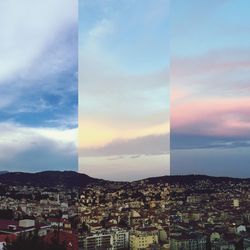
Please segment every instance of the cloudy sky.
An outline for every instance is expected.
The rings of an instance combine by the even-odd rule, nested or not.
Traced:
[[[80,138],[79,159],[79,170],[92,176],[115,180],[132,180],[145,177],[169,174],[169,87],[168,82],[169,54],[169,0],[159,0],[155,1],[147,0],[123,0],[119,1],[111,0],[86,0],[80,2],[79,11],[80,15],[79,24],[79,131]]]
[[[47,169],[77,169],[76,131],[77,125],[77,25],[78,20],[77,7],[77,0],[45,0],[41,1],[25,0],[21,1],[5,0],[0,2],[0,89],[0,170],[21,171],[39,171]]]
[[[243,0],[208,0],[172,1],[169,10],[169,0],[79,0],[79,22],[77,0],[49,0],[37,1],[29,0],[17,1],[0,1],[0,145],[0,169],[14,171],[39,171],[49,169],[77,169],[78,164],[77,149],[77,111],[79,115],[79,171],[95,177],[116,180],[132,180],[152,176],[169,174],[170,168],[169,145],[169,137],[171,137],[171,173],[203,173],[213,175],[250,176],[249,166],[250,158],[250,20],[249,12],[250,2]],[[171,136],[169,136],[169,106],[171,110]],[[79,89],[77,85],[77,75],[79,79]],[[79,92],[79,112],[78,110],[78,90]],[[77,45],[79,35],[79,52]]]
[[[249,13],[250,1],[240,0],[236,1],[230,0],[203,0],[192,0],[188,1],[176,0],[171,2],[171,69],[170,73],[171,85],[171,173],[203,173],[211,175],[225,175],[243,177],[250,176],[250,66],[250,17]]]

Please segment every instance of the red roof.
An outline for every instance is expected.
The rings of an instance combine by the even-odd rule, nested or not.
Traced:
[[[4,230],[8,229],[9,224],[10,225],[13,225],[17,227],[18,227],[18,222],[13,220],[0,219],[0,229]]]
[[[75,234],[67,233],[69,232],[60,231],[58,232],[51,232],[47,234],[44,238],[45,242],[51,243],[53,239],[57,238],[58,237],[60,243],[65,243],[67,247],[67,250],[78,250],[78,243],[77,236]]]
[[[58,222],[56,223],[63,222],[63,219],[61,218],[48,218],[48,221],[53,222]]]
[[[12,242],[12,241],[16,240],[16,237],[18,237],[14,234],[0,234],[0,242],[6,242],[7,239]]]
[[[69,223],[69,221],[67,219],[63,218],[48,218],[48,221],[56,223]]]

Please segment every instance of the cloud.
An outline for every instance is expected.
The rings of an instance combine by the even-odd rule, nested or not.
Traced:
[[[35,2],[31,0],[26,0],[21,2],[11,1],[1,1],[0,6],[1,13],[0,18],[1,27],[0,37],[1,41],[0,50],[1,57],[0,66],[0,82],[3,83],[3,81],[10,78],[17,73],[21,74],[21,72],[29,67],[43,54],[47,47],[59,33],[65,30],[65,26],[68,27],[77,21],[77,8],[76,1],[71,1],[67,0],[61,1],[56,0],[52,2],[47,0],[40,2]]]
[[[86,119],[91,119],[93,116],[101,118],[106,117],[106,120],[120,120],[122,124],[126,120],[132,123],[135,120],[142,120],[146,123],[144,116],[148,116],[147,121],[149,121],[155,113],[165,113],[166,118],[168,114],[166,98],[168,98],[168,60],[161,66],[142,72],[129,69],[124,65],[125,59],[124,50],[121,54],[112,47],[122,46],[131,48],[136,47],[135,43],[132,44],[122,45],[124,39],[131,39],[131,35],[127,36],[126,29],[127,25],[131,25],[131,20],[127,19],[126,26],[124,20],[119,15],[121,5],[114,2],[94,3],[88,1],[82,6],[82,10],[88,17],[88,12],[92,11],[94,15],[98,15],[94,18],[88,18],[92,21],[88,25],[80,23],[79,66],[79,93],[80,99],[79,106],[80,110],[79,115]],[[156,4],[148,2],[141,12],[135,11],[136,3],[132,2],[123,1],[122,5],[125,9],[129,8],[129,14],[140,19],[154,18],[148,16],[154,9],[155,13],[163,12],[161,7],[167,5],[168,1],[163,0]],[[136,43],[141,42],[140,46],[142,46],[142,40],[145,42],[144,36],[138,38]],[[104,6],[111,8],[108,12],[103,12]],[[148,31],[144,30],[143,33],[148,36]],[[132,63],[131,65],[135,63],[135,59],[131,59]],[[143,67],[142,62],[139,67]],[[136,40],[137,35],[133,34],[135,37]],[[89,10],[86,6],[91,7]],[[141,53],[145,54],[145,50]],[[153,60],[149,58],[148,61]]]
[[[72,152],[72,148],[70,145],[59,150],[57,146],[52,142],[48,140],[41,142],[35,147],[31,147],[24,151],[20,151],[11,158],[7,159],[2,157],[0,160],[0,169],[3,170],[14,171],[37,172],[49,170],[59,170],[57,171],[69,170],[78,171],[78,158],[77,153],[75,150]],[[69,154],[69,151],[73,153]]]
[[[106,50],[100,47],[92,53],[88,46],[82,50],[80,44],[79,73],[79,112],[80,120],[96,120],[100,122],[116,124],[119,128],[122,124],[124,128],[127,125],[132,127],[139,123],[143,126],[155,125],[159,123],[165,123],[168,119],[168,105],[166,100],[168,99],[168,70],[167,66],[151,72],[143,73],[133,73],[123,68],[120,61],[115,58],[111,55],[107,55]]]
[[[116,140],[110,143],[109,143],[102,147],[94,148],[80,148],[80,156],[89,157],[98,156],[96,157],[105,156],[112,156],[116,155],[120,156],[127,155],[134,156],[131,158],[135,158],[134,155],[154,155],[169,154],[169,134],[161,134],[159,135],[151,135],[130,139]]]
[[[250,153],[249,147],[237,147],[237,149],[233,148],[221,147],[223,148],[203,148],[193,149],[171,150],[171,175],[178,174],[204,174],[214,176],[227,176],[244,178],[249,177],[249,171]]]
[[[79,92],[79,117],[80,139],[80,147],[101,146],[114,140],[124,140],[152,134],[165,133],[169,131],[168,121],[169,117],[167,101],[168,97],[168,67],[154,71],[145,73],[133,73],[123,68],[120,61],[116,58],[107,54],[100,44],[95,44],[95,48],[87,43],[85,47],[80,45]],[[98,39],[103,39],[103,37],[98,37]]]
[[[105,19],[103,19],[97,23],[89,32],[88,35],[92,42],[94,41],[91,39],[99,39],[104,37],[109,34],[111,34],[114,30],[114,25],[112,21]]]
[[[192,79],[191,84],[202,84],[201,80],[207,77],[216,77],[222,73],[227,79],[228,75],[227,74],[231,75],[231,73],[235,75],[239,72],[243,72],[250,69],[250,62],[249,58],[250,54],[250,49],[232,49],[214,49],[202,54],[198,56],[180,57],[173,57],[171,71],[172,77],[178,82],[184,79]],[[216,83],[210,82],[210,86]]]
[[[0,21],[2,28],[0,32],[0,40],[1,38],[0,51],[1,56],[0,63],[0,99],[4,100],[8,98],[8,101],[1,101],[0,108],[1,116],[5,116],[9,119],[20,113],[34,113],[51,110],[56,114],[63,105],[51,105],[50,101],[45,99],[50,95],[60,97],[60,103],[68,106],[68,98],[74,96],[77,90],[76,78],[77,64],[77,2],[68,0],[58,1],[43,1],[38,3],[30,0],[26,0],[22,2],[10,1],[2,1],[0,4]]]
[[[169,154],[163,154],[159,155],[140,155],[140,157],[134,158],[124,156],[113,160],[110,160],[111,157],[103,156],[105,157],[79,157],[79,171],[95,177],[100,178],[111,180],[130,181],[154,176],[158,176],[169,175],[170,169],[170,158]]]
[[[87,1],[80,4],[80,11],[84,18],[80,18],[79,49],[79,139],[80,153],[79,171],[92,175],[102,177],[109,175],[109,179],[130,178],[137,178],[134,176],[153,176],[152,172],[168,172],[168,162],[169,158],[168,151],[168,136],[163,136],[169,132],[169,111],[168,100],[169,96],[168,61],[167,52],[168,54],[167,30],[168,0],[157,1],[157,3],[149,1],[136,1],[132,0],[124,1]],[[159,39],[159,34],[163,36]]]
[[[173,96],[171,98],[171,174],[199,174],[238,176],[242,177],[249,175],[249,143],[250,126],[249,113],[250,108],[249,89],[250,51],[247,42],[250,38],[246,28],[249,22],[249,16],[247,11],[249,3],[242,1],[235,2],[230,0],[220,1],[190,1],[186,4],[179,0],[173,1],[172,12],[172,49],[170,76]]]
[[[2,169],[7,168],[13,170],[32,171],[48,169],[67,169],[72,168],[77,169],[76,131],[77,119],[76,115],[77,111],[77,49],[78,15],[77,0],[49,0],[39,1],[25,0],[21,2],[11,1],[0,1],[0,22],[1,26],[0,37],[0,128],[1,132],[0,139],[0,165]]]
[[[12,123],[6,122],[2,122],[0,125],[0,130],[5,132],[0,134],[0,160],[5,162],[9,161],[13,162],[15,161],[19,162],[19,155],[28,154],[27,152],[33,151],[39,152],[39,147],[48,152],[57,152],[57,155],[65,155],[72,156],[76,157],[76,145],[77,129],[68,129],[48,128],[39,128],[25,127],[19,124]],[[47,158],[41,158],[36,160],[44,162],[44,167],[48,169],[52,166],[50,165],[46,165]],[[28,164],[28,162],[22,164]]]
[[[173,95],[171,99],[171,131],[175,134],[179,134],[178,139],[183,135],[204,136],[204,145],[206,145],[206,138],[215,136],[219,138],[224,137],[229,141],[233,138],[248,138],[250,130],[249,109],[250,111],[249,84],[249,71],[250,67],[249,54],[250,51],[245,49],[222,49],[217,51],[213,50],[208,53],[199,56],[179,58],[174,58],[172,67],[171,78],[174,83],[172,89]]]
[[[181,133],[190,134],[208,135],[241,136],[243,137],[249,135],[250,131],[250,122],[249,118],[250,112],[250,98],[245,97],[237,98],[213,98],[212,97],[205,99],[195,99],[177,106],[173,107],[171,116],[172,120],[172,127],[173,131]],[[186,109],[189,112],[185,112]]]
[[[171,150],[201,149],[218,148],[229,148],[227,149],[233,148],[246,147],[250,147],[250,136],[244,138],[240,137],[236,137],[220,136],[213,135],[209,136],[204,135],[184,134],[171,132]]]
[[[79,140],[80,146],[84,148],[93,147],[98,147],[103,146],[117,139],[121,140],[132,139],[139,137],[143,137],[149,135],[155,135],[164,134],[169,132],[169,122],[154,124],[148,126],[142,122],[137,124],[134,122],[127,121],[121,124],[119,120],[118,123],[112,121],[106,122],[102,120],[98,121],[94,120],[89,120],[79,120],[80,139]]]

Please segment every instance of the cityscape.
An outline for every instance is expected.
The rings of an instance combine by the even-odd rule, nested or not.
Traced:
[[[156,177],[130,182],[115,182],[92,178],[86,175],[70,171],[61,172],[57,171],[48,171],[31,174],[2,172],[0,176],[0,241],[0,249],[6,249],[6,245],[12,245],[21,237],[28,238],[35,235],[48,245],[56,242],[61,248],[50,248],[71,250],[80,249],[108,249],[112,250],[127,249],[155,249],[194,250],[250,249],[250,179],[242,179],[223,177],[213,177],[201,175],[170,176]]]
[[[0,2],[0,219],[0,250],[250,250],[250,177],[249,173],[250,151],[250,14],[250,1],[214,0],[81,0],[9,0]]]

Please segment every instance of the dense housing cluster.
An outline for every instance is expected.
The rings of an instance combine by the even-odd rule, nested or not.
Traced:
[[[175,250],[180,249],[204,249],[220,250],[227,249],[231,250],[240,249],[250,249],[250,184],[249,180],[241,180],[225,178],[202,178],[192,182],[184,183],[178,183],[171,185],[171,205],[170,216],[171,222],[170,235],[171,249]]]
[[[15,241],[19,236],[29,237],[36,234],[45,241],[52,241],[55,237],[60,242],[65,242],[66,248],[68,250],[77,250],[77,244],[76,230],[77,220],[77,199],[78,195],[77,190],[71,189],[67,189],[63,186],[53,187],[42,187],[26,185],[22,186],[6,185],[0,185],[0,248],[2,250],[7,241]]]
[[[131,249],[132,250],[153,249],[165,250],[169,249],[178,250],[250,250],[250,180],[201,176],[167,176],[132,182],[113,182],[93,179],[89,179],[79,174],[65,173],[67,185],[57,184],[53,180],[54,184],[38,185],[29,183],[23,184],[4,183],[0,184],[0,250],[4,248],[7,242],[14,242],[21,236],[28,237],[36,234],[45,242],[49,242],[56,238],[60,242],[64,244],[67,250],[81,249],[86,250],[98,249],[113,250]],[[73,177],[69,182],[69,176]]]
[[[95,249],[99,248],[106,249],[169,249],[169,243],[168,234],[170,223],[168,215],[169,213],[169,201],[170,189],[168,184],[160,183],[156,185],[145,180],[131,183],[106,184],[106,186],[91,186],[83,190],[80,195],[79,212],[79,218],[81,223],[79,233],[79,249]]]

